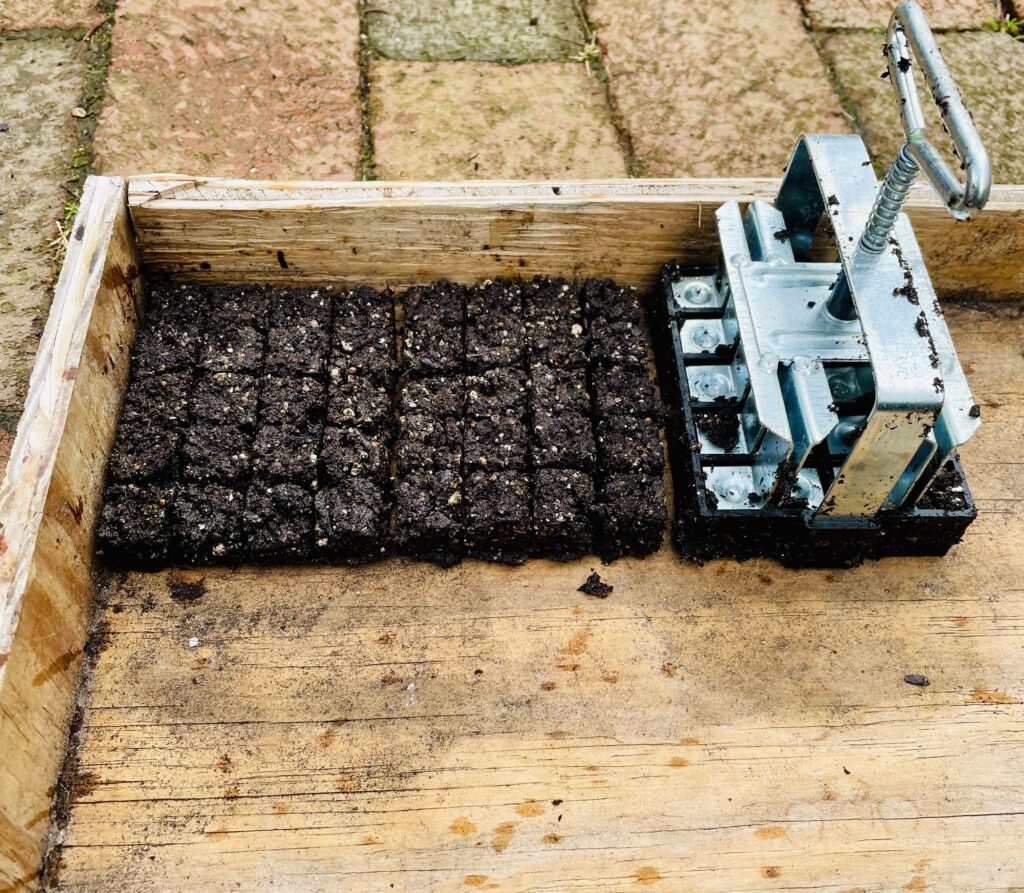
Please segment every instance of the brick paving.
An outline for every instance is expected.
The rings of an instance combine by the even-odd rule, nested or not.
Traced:
[[[72,174],[75,146],[75,120],[71,115],[82,94],[87,67],[81,43],[61,36],[51,37],[0,41],[0,195],[0,425],[10,427],[22,404],[39,334],[45,321],[50,289],[56,270],[50,244],[58,235],[56,222],[60,220],[68,195],[62,186]]]
[[[992,161],[994,181],[998,183],[1024,183],[1024,108],[1016,98],[1024,96],[1024,44],[1003,34],[986,31],[940,34],[937,39],[945,59],[964,96]],[[839,81],[855,106],[872,158],[881,165],[888,163],[899,147],[900,127],[895,96],[887,81],[879,78],[885,63],[876,55],[874,65],[863,64],[879,50],[880,35],[855,33],[831,35],[825,42],[826,53],[832,59]],[[929,104],[927,111],[932,120],[932,141],[945,151],[946,145],[937,114]],[[946,153],[955,170],[959,165]]]
[[[895,6],[893,0],[806,0],[805,5],[812,27],[819,30],[838,29],[885,29]],[[986,27],[994,18],[1001,18],[1000,6],[996,0],[922,0],[921,5],[933,29],[973,29]]]
[[[616,106],[631,137],[640,172],[649,176],[740,177],[780,174],[801,131],[840,132],[850,130],[825,69],[802,22],[800,8],[791,0],[734,0],[713,4],[679,0],[593,0],[589,10],[607,57],[605,61]]]
[[[563,60],[579,52],[585,41],[582,25],[573,0],[552,0],[520,4],[497,0],[375,0],[365,11],[365,27],[372,49],[384,58],[414,61],[470,60],[520,63],[534,61]]]
[[[495,178],[778,175],[800,131],[854,131],[865,137],[876,160],[883,164],[895,149],[898,126],[890,90],[880,79],[879,40],[894,0],[538,0],[512,4],[502,0],[268,0],[226,5],[200,0],[118,0],[108,70],[106,49],[114,0],[0,0],[0,424],[0,432],[13,430],[56,269],[52,241],[79,186],[81,168],[122,173],[159,171],[269,178]],[[924,4],[957,77],[993,156],[997,181],[1024,182],[1024,153],[1018,97],[1024,93],[1024,44],[991,29],[996,0],[927,0]]]
[[[506,66],[483,62],[438,63],[379,61],[372,66],[372,128],[377,174],[382,179],[584,178],[623,177],[628,173],[600,81],[587,75],[582,65],[553,62]]]
[[[75,29],[81,27],[90,27],[107,15],[98,8],[96,0],[14,0],[4,0],[0,5],[0,32],[46,28],[59,29]]]

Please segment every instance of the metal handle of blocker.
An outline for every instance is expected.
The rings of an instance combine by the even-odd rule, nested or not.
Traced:
[[[897,4],[888,27],[885,52],[889,76],[899,101],[902,126],[906,140],[887,171],[860,242],[865,250],[877,254],[884,250],[891,230],[919,171],[923,173],[952,216],[958,219],[968,219],[973,211],[981,210],[988,200],[992,179],[989,157],[961,94],[947,67],[921,8],[914,0]],[[961,182],[926,136],[926,124],[919,97],[913,67],[915,57],[919,63],[953,145],[954,154],[960,159],[964,177]]]

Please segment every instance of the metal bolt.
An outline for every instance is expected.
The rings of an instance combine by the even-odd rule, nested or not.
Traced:
[[[730,503],[738,503],[747,498],[749,491],[749,483],[744,481],[742,477],[734,474],[717,484],[716,491],[721,498]]]
[[[693,329],[690,333],[690,341],[697,347],[703,350],[709,351],[718,345],[719,340],[715,333],[707,326],[700,326]]]
[[[805,474],[801,473],[798,477],[792,489],[792,497],[795,499],[809,499],[813,492],[814,486],[809,478]]]
[[[829,386],[834,397],[841,400],[853,397],[857,392],[857,386],[853,376],[852,370],[844,369],[837,369],[829,372],[827,378]]]
[[[719,372],[703,371],[696,380],[696,388],[700,394],[712,399],[718,399],[731,392],[732,388],[730,380],[727,376]]]
[[[683,288],[683,296],[684,300],[693,305],[704,305],[710,302],[714,296],[714,293],[710,286],[701,281],[691,281]]]

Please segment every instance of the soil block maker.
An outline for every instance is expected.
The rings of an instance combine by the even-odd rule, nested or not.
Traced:
[[[962,220],[985,205],[992,180],[988,155],[917,2],[898,4],[886,34],[887,74],[898,97],[905,141],[879,185],[862,140],[855,135],[804,135],[797,143],[773,205],[756,199],[743,214],[734,200],[716,210],[722,257],[716,271],[666,267],[653,315],[663,390],[673,406],[668,433],[676,479],[676,541],[683,554],[695,560],[772,556],[795,566],[846,566],[886,555],[941,555],[957,542],[976,514],[955,450],[976,432],[980,419],[909,221],[900,210],[918,173],[922,171],[952,216]],[[914,75],[916,65],[922,69],[963,172],[962,183],[928,140]],[[824,236],[833,246],[824,256],[818,249]],[[833,263],[809,258],[837,256]]]

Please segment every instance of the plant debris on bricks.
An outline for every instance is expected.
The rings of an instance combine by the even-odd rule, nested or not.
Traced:
[[[109,471],[97,547],[110,566],[150,568],[172,563],[328,561],[355,564],[395,551],[448,566],[467,556],[515,564],[533,556],[567,560],[596,552],[603,558],[645,554],[659,546],[663,527],[661,409],[647,370],[647,338],[635,293],[606,280],[580,282],[538,277],[528,282],[492,280],[470,287],[442,281],[403,293],[404,325],[397,329],[393,294],[366,287],[353,289],[208,286],[158,281],[150,289]]]

